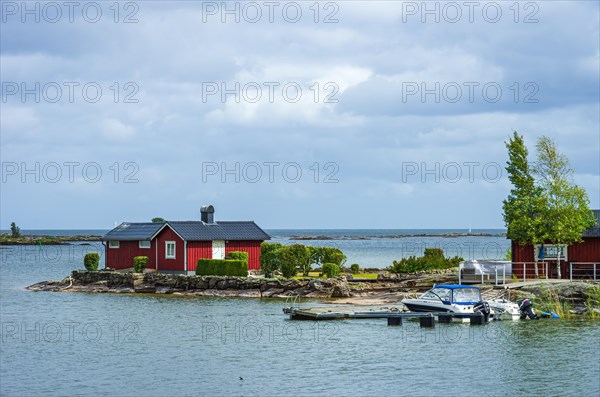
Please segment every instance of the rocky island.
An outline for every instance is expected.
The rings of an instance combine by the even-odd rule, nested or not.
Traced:
[[[40,245],[38,244],[47,245],[64,245],[76,242],[95,242],[101,240],[101,236],[95,235],[58,236],[38,235],[26,235],[12,236],[6,233],[2,233],[0,236],[0,245]]]
[[[505,233],[494,234],[490,233],[464,233],[452,232],[450,233],[429,233],[407,234],[381,235],[348,235],[340,236],[318,235],[294,235],[287,238],[290,240],[297,240],[301,241],[316,240],[359,240],[382,239],[397,239],[404,238],[427,237],[449,238],[464,237],[506,237]]]

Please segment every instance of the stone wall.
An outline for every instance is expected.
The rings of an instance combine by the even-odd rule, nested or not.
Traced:
[[[29,290],[46,291],[114,292],[196,295],[219,296],[264,297],[282,297],[299,295],[305,297],[325,298],[330,297],[351,297],[350,289],[347,280],[343,277],[328,279],[274,279],[251,277],[204,276],[163,274],[154,272],[142,274],[107,271],[93,271],[77,270],[72,272],[71,278],[68,277],[61,281],[47,281],[30,286]]]

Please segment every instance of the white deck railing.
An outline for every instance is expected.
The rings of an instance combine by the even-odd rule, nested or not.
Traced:
[[[459,283],[466,281],[479,281],[482,285],[486,282],[494,282],[495,285],[505,285],[507,282],[507,277],[511,280],[515,270],[522,271],[523,275],[521,279],[523,281],[536,278],[535,266],[536,262],[513,262],[511,263],[502,263],[494,264],[494,273],[489,273],[483,272],[476,274],[471,274],[467,275],[463,274],[464,265],[463,263],[459,264]],[[549,266],[548,262],[542,261],[538,261],[537,264],[538,267],[537,278],[549,278]],[[506,270],[510,266],[510,270]]]
[[[537,278],[547,279],[551,278],[549,262],[542,261],[538,261],[537,266],[538,270],[536,275],[535,266],[536,262],[523,262],[501,263],[494,264],[494,272],[484,272],[469,274],[464,274],[464,263],[459,264],[459,283],[465,282],[480,282],[481,284],[493,282],[496,285],[505,285],[508,279],[512,279],[514,272],[522,273],[522,277],[519,277],[519,281],[535,280]],[[600,262],[569,262],[569,281],[580,279],[592,280],[595,282],[600,282]],[[488,262],[487,266],[491,266]],[[511,270],[508,270],[509,265]]]
[[[587,279],[591,278],[594,282],[598,282],[598,270],[600,270],[600,262],[569,262],[569,277],[570,281],[573,281],[573,275],[577,279]]]
[[[536,262],[513,262],[513,273],[516,268],[522,269],[523,276],[521,281],[526,281],[527,279],[528,269],[529,271],[529,275],[533,273],[533,277],[529,277],[535,279],[536,277],[549,278],[549,266],[548,262],[542,261],[538,261],[537,264],[538,269],[537,276],[535,270]]]

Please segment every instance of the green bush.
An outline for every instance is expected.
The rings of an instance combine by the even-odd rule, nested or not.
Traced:
[[[439,248],[426,248],[422,257],[411,256],[407,258],[404,258],[399,261],[393,261],[393,265],[388,270],[392,273],[400,274],[401,273],[411,273],[419,271],[439,269],[447,269],[457,267],[460,262],[464,259],[457,256],[450,258],[444,257],[443,249]]]
[[[329,262],[323,264],[322,269],[323,274],[327,276],[327,278],[331,278],[336,276],[339,275],[340,271],[340,266],[335,263],[329,263]]]
[[[321,265],[323,262],[323,257],[324,247],[309,246],[308,248],[309,256],[309,260],[310,264],[314,264]]]
[[[295,276],[299,269],[305,273],[309,259],[309,253],[306,246],[299,244],[294,244],[292,245],[281,247],[278,251],[279,258],[281,263],[281,270],[284,277],[289,278]],[[305,275],[309,275],[307,271]]]
[[[274,243],[262,242],[260,248],[261,246],[261,251],[260,260],[261,270],[267,277],[271,277],[273,272],[281,268],[281,263],[280,258],[278,254],[279,249],[283,246],[279,243]]]
[[[360,272],[360,268],[359,264],[355,264],[357,263],[350,265],[350,270],[352,274],[358,274]]]
[[[99,254],[97,253],[87,253],[84,257],[84,264],[85,268],[89,271],[95,271],[98,269],[99,261]]]
[[[196,275],[232,276],[247,277],[248,275],[248,262],[243,260],[229,259],[199,259],[196,268]]]
[[[337,264],[339,269],[346,262],[346,257],[340,249],[332,247],[320,247],[306,246],[302,244],[295,244],[287,246],[277,243],[271,243],[263,242],[261,245],[261,257],[260,255],[261,271],[269,278],[275,270],[280,270],[285,278],[293,277],[301,270],[306,277],[312,269],[313,264],[320,265],[326,262]]]
[[[432,259],[443,259],[444,257],[444,252],[442,248],[425,248],[424,253],[424,257]]]
[[[225,259],[237,260],[241,260],[246,262],[247,263],[248,263],[249,257],[248,253],[243,251],[231,251],[226,255]]]
[[[143,273],[144,269],[147,267],[149,259],[147,256],[137,256],[135,257],[134,258],[134,271],[137,273]]]
[[[321,247],[322,251],[321,254],[321,258],[322,264],[329,263],[334,263],[340,267],[344,264],[347,258],[340,249],[333,247]]]
[[[283,277],[288,278],[290,278],[296,276],[298,268],[296,266],[293,262],[287,261],[282,261],[280,270],[281,270]]]

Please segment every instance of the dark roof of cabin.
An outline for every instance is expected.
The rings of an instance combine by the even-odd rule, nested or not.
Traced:
[[[600,210],[593,210],[595,221],[596,219],[596,224],[593,226],[588,228],[583,231],[583,237],[600,237]]]
[[[267,240],[271,237],[266,233],[257,225],[252,221],[222,221],[211,223],[207,223],[196,221],[171,221],[167,223],[184,239],[190,241],[221,240]]]
[[[164,224],[164,222],[156,223],[130,223],[124,222],[119,225],[107,233],[101,239],[105,241],[110,240],[147,240],[157,232]]]
[[[269,240],[271,237],[252,221],[221,221],[210,224],[199,221],[168,221],[167,224],[186,241],[236,240]],[[123,223],[112,230],[102,237],[102,240],[149,240],[156,234],[165,223]]]

